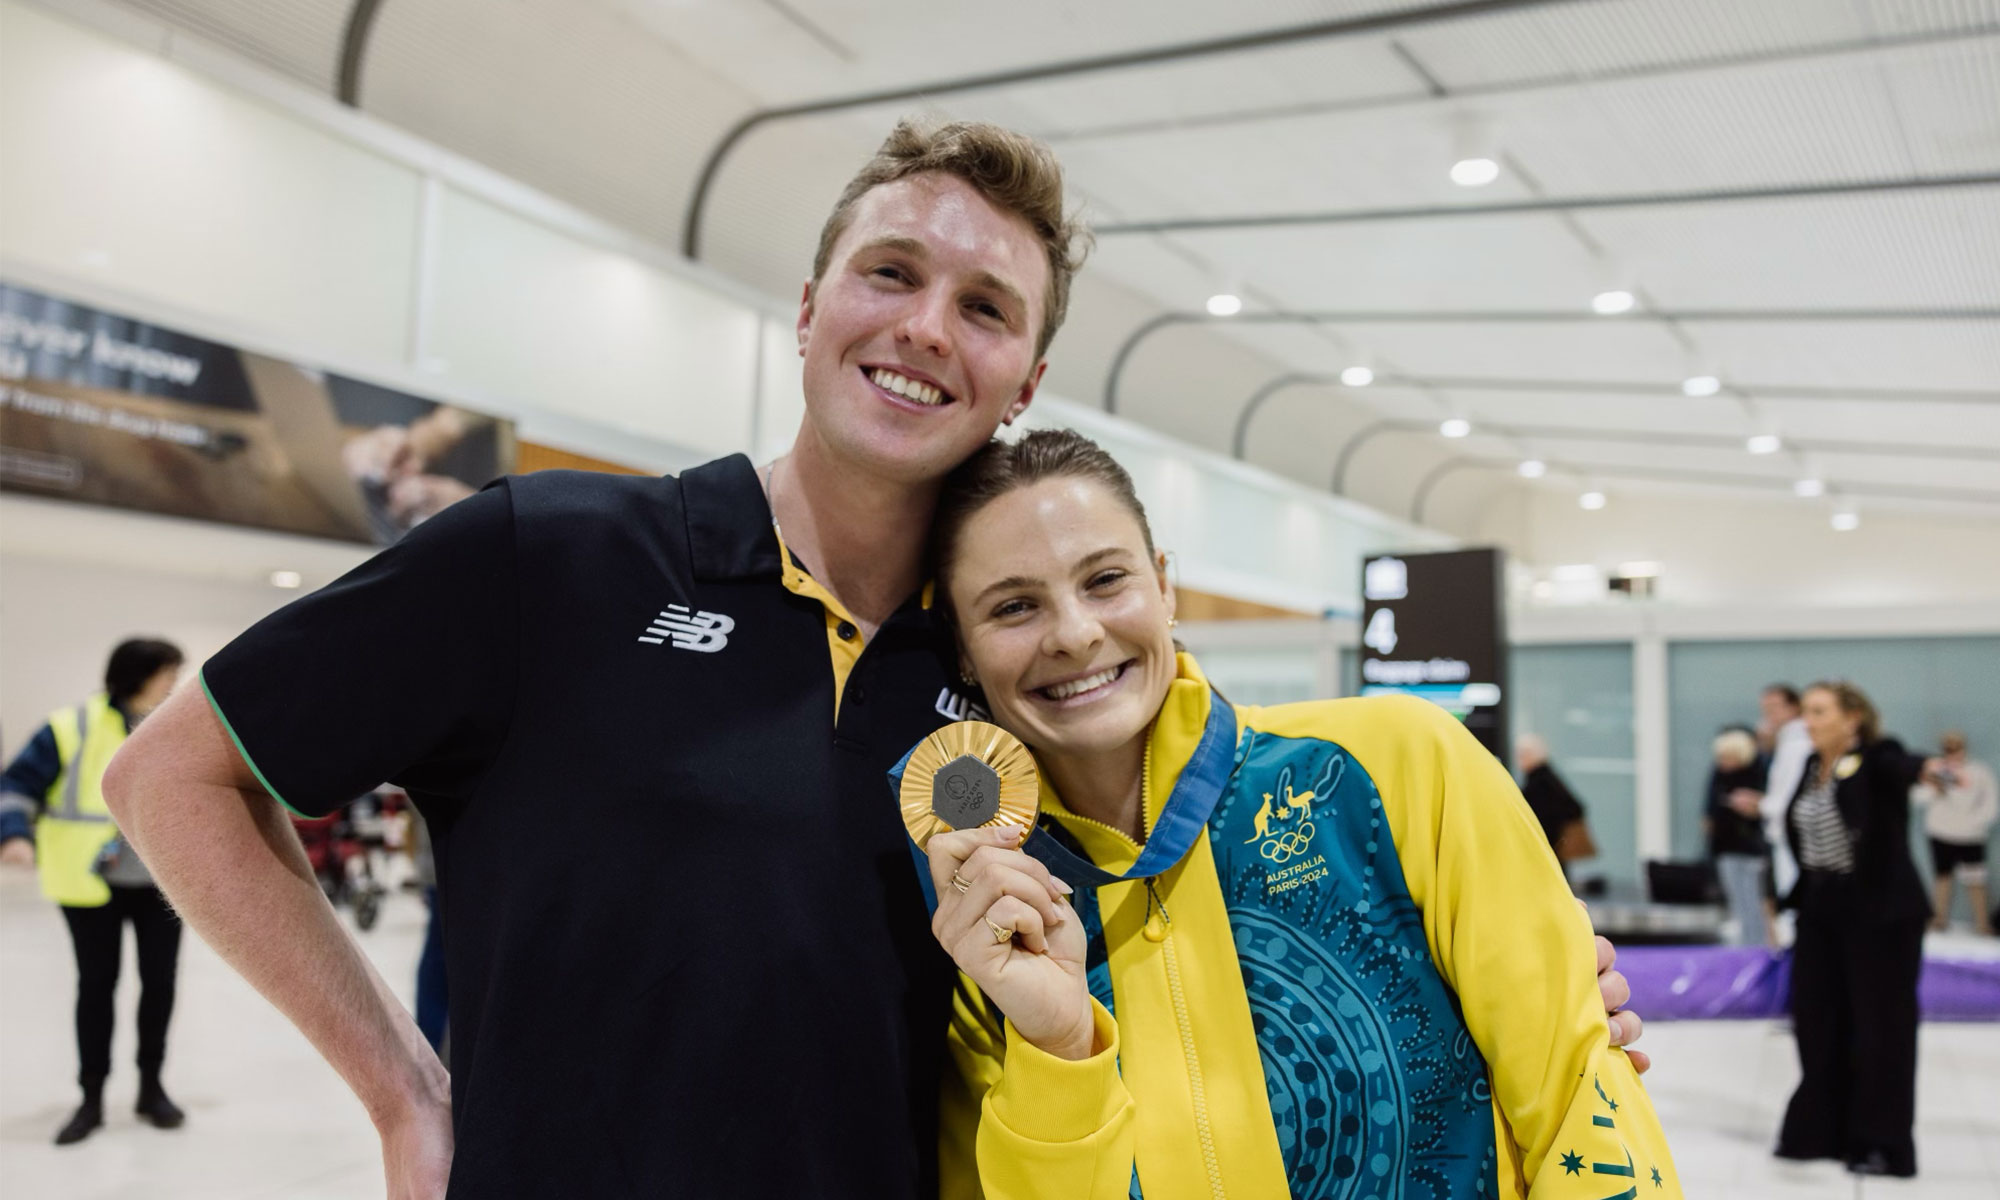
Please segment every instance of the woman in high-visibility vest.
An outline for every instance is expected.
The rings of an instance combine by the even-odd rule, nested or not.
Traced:
[[[0,776],[0,863],[18,867],[38,864],[43,892],[60,905],[71,935],[79,972],[75,1019],[83,1102],[55,1137],[58,1146],[81,1141],[102,1124],[102,1087],[108,1075],[124,922],[134,926],[141,986],[138,1018],[139,1116],[164,1130],[181,1126],[185,1115],[167,1096],[160,1081],[167,1029],[173,1006],[181,925],[137,856],[113,824],[100,789],[105,770],[132,728],[163,702],[176,683],[184,658],[179,648],[161,640],[133,639],[116,646],[105,669],[105,690],[72,707],[56,710]]]

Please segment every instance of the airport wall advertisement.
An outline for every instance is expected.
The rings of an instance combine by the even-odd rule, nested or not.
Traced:
[[[391,543],[417,523],[515,468],[512,423],[294,362],[247,351],[34,291],[0,283],[0,490],[378,545]]]

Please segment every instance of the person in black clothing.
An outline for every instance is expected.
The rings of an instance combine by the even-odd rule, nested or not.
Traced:
[[[1546,743],[1537,735],[1527,734],[1516,740],[1516,761],[1522,773],[1522,792],[1566,874],[1572,861],[1593,857],[1596,851],[1588,833],[1584,808],[1549,763]]]
[[[141,990],[137,1013],[137,1063],[141,1078],[135,1112],[161,1129],[179,1128],[185,1116],[161,1085],[168,1027],[174,1005],[181,924],[142,862],[108,817],[100,786],[107,764],[132,729],[163,703],[175,685],[184,659],[178,647],[157,639],[129,639],[116,646],[105,668],[105,690],[73,708],[56,711],[0,775],[0,863],[13,867],[39,866],[43,892],[58,903],[72,939],[77,967],[75,1023],[82,1101],[54,1138],[57,1146],[79,1143],[103,1124],[102,1092],[111,1067],[115,991],[120,973],[124,925],[133,925]]]
[[[1911,756],[1896,740],[1880,736],[1876,712],[1865,694],[1845,681],[1815,683],[1804,695],[1804,718],[1815,749],[1788,814],[1787,837],[1802,872],[1785,903],[1799,912],[1792,975],[1792,1013],[1803,1077],[1788,1106],[1775,1153],[1786,1159],[1840,1159],[1856,1174],[1913,1176],[1917,1169],[1913,1135],[1919,978],[1923,932],[1931,909],[1909,849],[1909,788],[1920,778],[1934,777],[1937,763]]]
[[[1713,743],[1714,767],[1709,780],[1704,820],[1712,859],[1731,914],[1738,926],[1737,945],[1769,945],[1769,934],[1763,902],[1769,852],[1758,804],[1767,782],[1768,762],[1759,758],[1755,736],[1745,728],[1725,729]]]

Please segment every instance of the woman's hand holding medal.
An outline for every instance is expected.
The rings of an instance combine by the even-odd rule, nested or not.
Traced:
[[[914,748],[901,771],[900,798],[903,819],[917,845],[925,851],[937,904],[932,931],[959,966],[1010,1019],[1018,1033],[1046,1052],[1069,1059],[1083,1059],[1095,1052],[1095,1023],[1085,972],[1086,940],[1080,920],[1065,898],[1072,889],[1019,847],[1037,816],[1039,788],[1033,756],[1019,740],[991,723],[964,721],[939,729]]]
[[[933,933],[958,965],[1009,1018],[1018,1032],[1045,1052],[1071,1060],[1089,1057],[1095,1050],[1095,1022],[1086,980],[1086,941],[1081,921],[1066,899],[1071,887],[1053,877],[1042,863],[1018,849],[1023,830],[1017,825],[939,832],[926,842],[930,873],[939,903],[932,922]]]

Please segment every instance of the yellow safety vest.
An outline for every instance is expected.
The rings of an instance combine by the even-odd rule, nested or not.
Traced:
[[[118,834],[102,794],[102,779],[113,756],[128,735],[126,720],[101,692],[76,707],[55,712],[48,718],[63,768],[46,795],[44,811],[36,823],[37,860],[43,893],[60,904],[73,907],[99,907],[110,901],[110,887],[95,867],[100,854]]]

